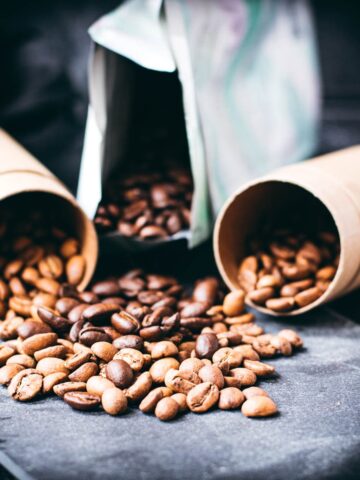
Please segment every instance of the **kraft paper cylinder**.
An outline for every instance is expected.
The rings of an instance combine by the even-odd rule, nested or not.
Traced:
[[[69,234],[74,234],[80,241],[82,254],[86,260],[86,269],[83,280],[78,287],[82,291],[92,278],[96,265],[98,254],[98,242],[96,233],[92,223],[81,209],[72,195],[60,181],[9,135],[5,131],[0,129],[0,202],[11,197],[23,195],[44,195],[44,200],[51,203],[59,214],[64,218],[69,226]]]
[[[328,215],[338,232],[340,241],[340,260],[336,275],[325,293],[316,301],[302,308],[286,313],[276,313],[248,302],[248,304],[260,311],[277,316],[289,316],[301,314],[360,287],[360,146],[356,146],[282,168],[266,176],[246,184],[233,194],[225,204],[219,214],[215,225],[213,241],[215,257],[219,271],[228,287],[232,290],[240,288],[237,278],[238,267],[242,259],[249,253],[245,251],[245,240],[255,234],[265,219],[275,218],[285,204],[290,205],[294,202],[303,209],[301,219],[306,227],[309,217],[320,223]]]

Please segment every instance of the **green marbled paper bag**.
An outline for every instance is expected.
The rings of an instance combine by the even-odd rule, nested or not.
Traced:
[[[97,21],[89,30],[94,46],[90,69],[90,104],[79,183],[78,200],[85,210],[92,218],[101,197],[102,187],[114,164],[121,159],[124,142],[129,130],[130,104],[134,81],[133,74],[129,69],[129,60],[146,69],[172,74],[176,70],[181,84],[191,167],[194,183],[191,232],[185,235],[191,248],[210,236],[213,217],[227,197],[242,183],[282,165],[300,160],[310,155],[314,149],[319,112],[319,80],[312,19],[307,2],[303,0],[236,0],[129,0],[114,11]]]

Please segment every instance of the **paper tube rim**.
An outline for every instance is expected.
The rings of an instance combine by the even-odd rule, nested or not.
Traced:
[[[272,182],[287,184],[299,187],[309,193],[321,202],[325,206],[332,218],[336,227],[339,237],[340,247],[343,243],[342,239],[342,235],[335,218],[326,201],[321,198],[312,191],[301,181],[291,181],[291,179],[283,179],[275,176],[284,170],[280,169],[272,174],[246,183],[232,194],[223,205],[215,221],[213,237],[213,248],[216,264],[221,276],[225,283],[231,291],[239,289],[239,285],[234,285],[229,278],[221,258],[219,245],[220,241],[220,235],[222,220],[231,204],[241,195],[252,188],[259,185]],[[276,317],[288,317],[300,315],[309,311],[317,307],[326,302],[334,289],[343,266],[344,260],[343,249],[340,248],[339,263],[335,275],[326,291],[315,301],[301,308],[288,312],[275,312],[264,307],[255,304],[246,298],[245,304],[262,313]]]

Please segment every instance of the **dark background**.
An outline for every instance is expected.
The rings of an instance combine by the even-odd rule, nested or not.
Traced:
[[[75,192],[80,161],[88,100],[87,93],[87,66],[90,42],[86,30],[97,18],[117,6],[120,1],[110,0],[84,0],[22,1],[14,0],[10,2],[1,2],[0,21],[0,125],[43,162]],[[323,113],[317,154],[360,143],[360,57],[359,53],[360,39],[360,19],[358,1],[345,1],[320,0],[312,2],[317,33],[323,85]],[[357,314],[359,302],[351,296],[335,304],[338,310],[354,318]],[[0,479],[13,478],[0,467]],[[203,264],[204,254],[198,258],[198,263]]]
[[[75,192],[83,139],[87,107],[87,64],[90,44],[87,29],[98,17],[116,7],[120,2],[116,0],[79,0],[25,1],[13,0],[9,2],[1,2],[0,23],[0,125],[7,130],[38,158],[43,162]],[[312,2],[317,32],[323,83],[323,118],[320,134],[318,152],[326,152],[360,142],[360,57],[359,53],[360,39],[360,28],[359,1],[318,0]]]

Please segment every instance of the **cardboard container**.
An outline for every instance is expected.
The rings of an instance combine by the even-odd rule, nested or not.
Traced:
[[[29,196],[33,199],[46,202],[46,207],[54,209],[59,218],[81,243],[81,252],[86,260],[86,269],[84,277],[78,287],[83,290],[91,279],[95,269],[98,255],[98,243],[96,233],[92,223],[81,209],[72,195],[60,181],[9,135],[5,131],[0,129],[0,202],[13,197],[18,197],[20,202],[23,195],[25,201],[29,201]]]
[[[360,286],[360,145],[346,149],[318,157],[302,163],[284,167],[264,177],[251,182],[243,186],[230,197],[223,207],[217,219],[213,237],[215,257],[220,272],[225,282],[232,291],[239,288],[237,277],[238,267],[241,261],[248,252],[245,251],[246,239],[254,235],[264,223],[277,226],[286,226],[287,215],[297,215],[299,223],[303,222],[305,229],[311,224],[319,229],[332,227],[337,230],[340,241],[340,260],[337,272],[329,287],[319,299],[307,306],[288,313],[280,314],[250,303],[256,309],[272,315],[298,315],[350,292]]]

